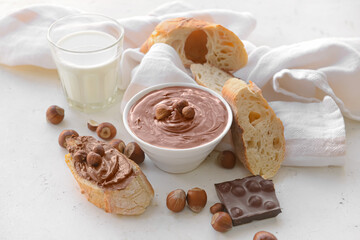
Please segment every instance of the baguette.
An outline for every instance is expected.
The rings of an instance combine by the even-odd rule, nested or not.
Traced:
[[[157,25],[155,29],[145,43],[141,46],[140,51],[146,54],[154,43],[164,43],[170,45],[176,50],[185,66],[189,68],[192,63],[209,63],[217,67],[226,71],[235,71],[246,65],[248,58],[246,51],[242,42],[234,33],[218,24],[210,23],[200,20],[192,18],[177,18],[166,20]]]
[[[235,150],[237,156],[248,170],[254,175],[260,175],[264,178],[272,178],[278,171],[285,155],[285,147],[284,128],[280,119],[276,117],[275,113],[263,97],[260,89],[253,83],[247,84],[239,79],[233,78],[226,81],[222,89],[222,94],[231,107],[234,114],[234,120],[231,129]]]
[[[149,205],[154,195],[154,191],[152,187],[138,165],[124,155],[120,153],[128,162],[132,168],[132,172],[131,176],[123,180],[125,188],[119,189],[106,188],[89,180],[82,177],[77,171],[74,163],[76,163],[71,152],[65,156],[65,161],[71,172],[80,186],[82,192],[90,202],[109,213],[124,215],[141,215]],[[78,140],[84,137],[71,137],[66,140],[68,150],[82,145],[79,144],[84,144],[83,141]],[[111,148],[111,146],[101,142],[105,149]],[[91,136],[86,138],[92,138]]]

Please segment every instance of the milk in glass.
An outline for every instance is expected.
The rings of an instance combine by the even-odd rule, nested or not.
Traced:
[[[61,49],[66,49],[66,51],[59,51],[55,60],[66,96],[70,105],[85,111],[101,108],[112,103],[119,94],[119,90],[118,86],[120,75],[119,68],[119,64],[121,53],[118,48],[117,41],[115,37],[104,32],[96,31],[85,31],[87,30],[69,34],[63,37],[57,42],[57,46]]]

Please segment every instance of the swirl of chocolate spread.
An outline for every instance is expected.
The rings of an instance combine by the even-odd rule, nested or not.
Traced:
[[[67,138],[67,148],[69,152],[72,156],[74,160],[74,166],[78,174],[82,177],[102,187],[112,189],[122,189],[126,187],[130,181],[129,180],[134,176],[133,172],[132,167],[128,159],[122,154],[117,150],[104,142],[98,141],[94,138],[90,136],[84,136],[76,137],[72,136],[70,140]],[[101,162],[95,166],[92,165],[87,162],[86,158],[79,160],[74,156],[81,151],[86,151],[86,157],[89,153],[94,151],[95,146],[97,146],[100,145],[104,148],[104,154],[101,158]]]
[[[221,134],[225,128],[228,120],[228,115],[226,107],[220,99],[206,91],[197,88],[189,87],[168,87],[150,92],[133,105],[128,114],[128,123],[130,128],[134,134],[144,141],[153,145],[168,148],[182,149],[196,147],[211,141]],[[175,103],[185,100],[195,111],[194,117],[190,119],[185,118],[181,112],[177,109]],[[158,120],[155,116],[156,107],[160,104],[165,104],[171,112],[170,114],[163,119]]]

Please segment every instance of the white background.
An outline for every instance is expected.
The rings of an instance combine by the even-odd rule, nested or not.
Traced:
[[[225,234],[215,232],[210,225],[211,215],[207,209],[218,200],[212,183],[248,176],[248,172],[239,164],[232,170],[226,170],[219,167],[214,160],[208,159],[196,170],[187,174],[168,174],[157,169],[148,158],[141,167],[154,187],[155,197],[151,205],[143,215],[136,217],[124,217],[108,214],[92,205],[80,193],[79,188],[64,161],[65,150],[59,147],[57,143],[58,134],[64,129],[69,128],[75,129],[82,135],[93,135],[86,127],[86,120],[91,119],[113,122],[118,129],[118,137],[128,142],[131,138],[123,131],[119,103],[105,112],[94,114],[84,114],[69,108],[63,96],[56,71],[30,67],[8,67],[0,64],[0,169],[0,239],[238,239],[251,240],[256,231],[265,230],[272,232],[280,239],[286,240],[309,239],[360,239],[360,123],[346,119],[347,149],[347,161],[345,167],[313,168],[282,168],[274,179],[276,190],[283,212],[275,218],[256,222],[236,227]],[[257,45],[277,46],[324,37],[360,37],[360,2],[356,0],[287,0],[218,1],[198,0],[186,2],[197,8],[222,8],[252,12],[257,20],[257,27],[248,40]],[[10,12],[33,3],[56,3],[106,15],[116,18],[120,18],[146,14],[167,0],[138,1],[102,0],[63,1],[22,0],[0,0],[0,17]],[[193,187],[202,187],[208,192],[208,204],[200,214],[194,214],[188,209],[175,215],[166,209],[165,202],[167,193],[176,188],[188,189]],[[47,123],[45,117],[46,108],[54,103],[65,108],[65,119],[58,127]]]

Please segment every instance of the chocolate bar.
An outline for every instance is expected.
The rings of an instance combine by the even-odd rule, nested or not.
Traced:
[[[270,180],[266,180],[259,176],[252,176],[244,178],[215,184],[215,189],[220,200],[224,205],[226,210],[231,217],[234,226],[248,223],[254,220],[259,220],[277,216],[281,211],[275,192],[274,183]]]

